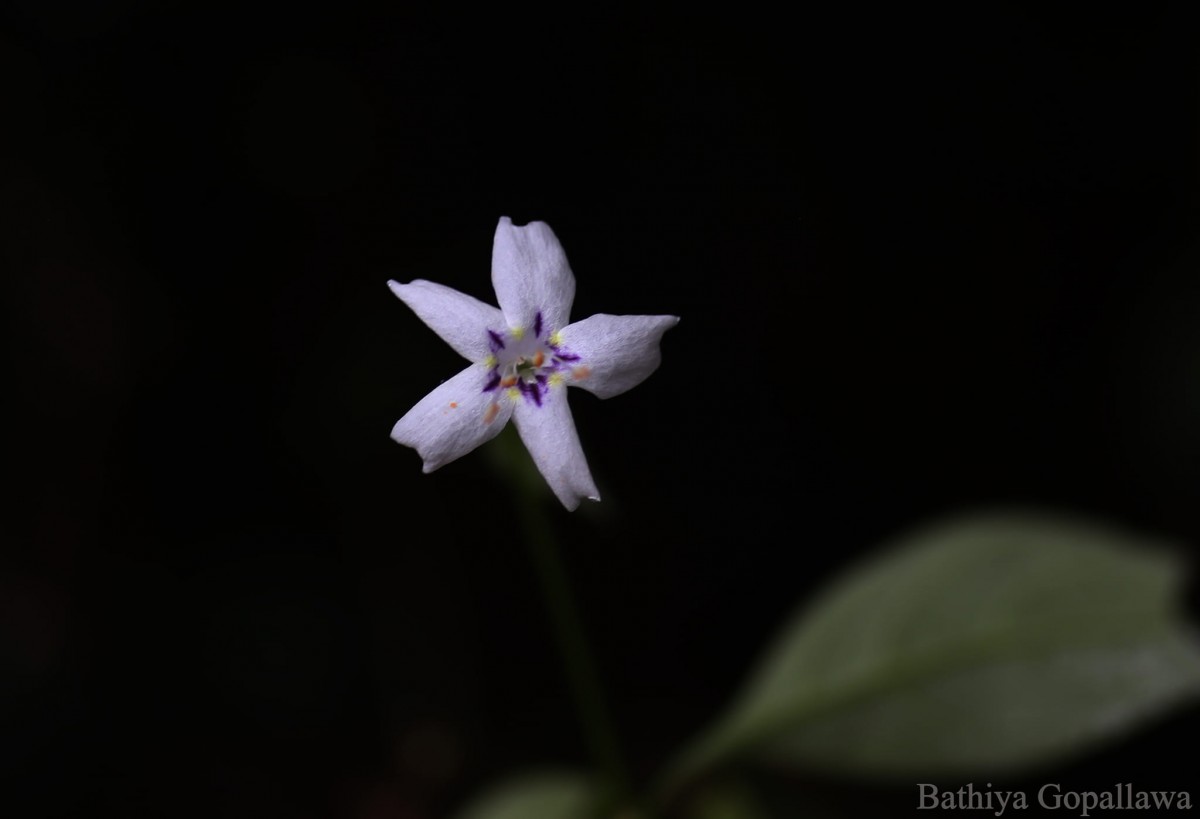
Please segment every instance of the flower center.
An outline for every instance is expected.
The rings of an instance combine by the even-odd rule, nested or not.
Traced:
[[[557,334],[545,326],[540,313],[537,313],[532,333],[518,327],[505,331],[488,330],[489,344],[492,351],[484,363],[488,366],[488,375],[482,391],[493,393],[493,403],[484,420],[489,423],[498,411],[498,401],[504,397],[514,400],[522,398],[540,407],[548,390],[563,383],[567,372],[578,368],[579,357],[564,349]]]

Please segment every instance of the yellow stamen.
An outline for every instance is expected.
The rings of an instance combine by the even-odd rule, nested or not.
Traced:
[[[519,340],[524,337],[525,332],[524,328],[520,327],[510,328],[510,335],[514,340]]]

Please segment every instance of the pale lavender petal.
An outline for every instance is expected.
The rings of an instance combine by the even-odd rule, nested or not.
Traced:
[[[570,384],[589,390],[601,398],[612,397],[630,389],[644,380],[659,366],[661,359],[659,344],[664,332],[677,324],[679,320],[676,316],[622,316],[597,314],[564,328],[561,332],[561,348],[579,357]]]
[[[440,385],[419,402],[395,424],[390,436],[399,443],[415,448],[424,462],[424,472],[429,473],[466,454],[497,435],[511,417],[513,402],[483,389],[488,377],[488,368],[474,364]]]
[[[391,281],[387,282],[393,293],[412,309],[420,319],[461,355],[474,362],[483,361],[490,352],[488,329],[503,330],[505,325],[503,315],[499,309],[449,287],[424,280],[416,280],[408,284]]]
[[[560,243],[549,226],[541,222],[533,222],[525,226],[515,226],[508,217],[501,217],[495,233],[492,266],[492,280],[499,304],[511,327],[532,330],[540,314],[549,331],[558,330],[567,325],[575,291],[575,281]]]
[[[521,438],[539,470],[554,493],[568,510],[575,510],[583,498],[599,500],[599,494],[592,479],[573,421],[567,401],[567,390],[562,384],[548,388],[540,406],[526,400],[516,401],[513,418]]]

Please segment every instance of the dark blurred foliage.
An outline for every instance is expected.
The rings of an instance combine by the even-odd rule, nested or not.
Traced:
[[[441,817],[493,778],[526,765],[588,761],[509,499],[480,453],[424,477],[415,454],[389,441],[391,424],[461,362],[384,287],[386,279],[431,278],[490,301],[490,238],[498,216],[549,221],[563,241],[579,282],[575,313],[677,313],[684,321],[664,339],[664,367],[636,391],[607,402],[574,394],[575,419],[605,501],[571,516],[547,502],[637,777],[643,780],[723,705],[782,616],[856,555],[916,522],[981,503],[1017,502],[1064,508],[1200,544],[1200,279],[1197,275],[1197,25],[1188,3],[1127,4],[1117,12],[1022,3],[939,8],[795,6],[787,19],[744,6],[670,11],[635,5],[416,9],[407,3],[295,5],[20,0],[5,6],[0,34],[0,238],[6,307],[9,509],[3,524],[0,770],[11,816]],[[1164,749],[1200,728],[1196,709],[1055,775],[1079,788],[1121,781],[1174,789],[1194,784],[1194,765]],[[900,814],[915,806],[914,791],[810,782],[804,787],[854,808]]]

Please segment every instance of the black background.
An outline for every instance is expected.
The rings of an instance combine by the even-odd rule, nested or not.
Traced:
[[[531,765],[588,761],[510,501],[482,451],[424,477],[415,454],[388,440],[392,423],[461,362],[384,287],[387,279],[429,278],[490,301],[490,243],[497,217],[548,221],[563,242],[579,282],[574,314],[676,313],[659,372],[637,389],[607,403],[573,392],[575,420],[605,502],[570,515],[548,503],[635,774],[641,782],[723,705],[783,615],[856,556],[916,523],[974,506],[1017,502],[1088,514],[1200,544],[1200,278],[1196,277],[1197,27],[1185,4],[1128,4],[1118,13],[1026,3],[944,8],[798,6],[788,22],[743,5],[712,12],[609,6],[578,12],[522,6],[415,11],[400,3],[307,9],[212,3],[9,3],[0,35],[0,244],[5,272],[9,495],[0,604],[4,615],[0,766],[15,815],[442,817],[495,778]],[[1194,764],[1167,748],[1200,728],[1195,707],[1052,774],[1066,786],[1194,786]],[[800,783],[836,808],[906,814],[916,803],[914,788]]]

